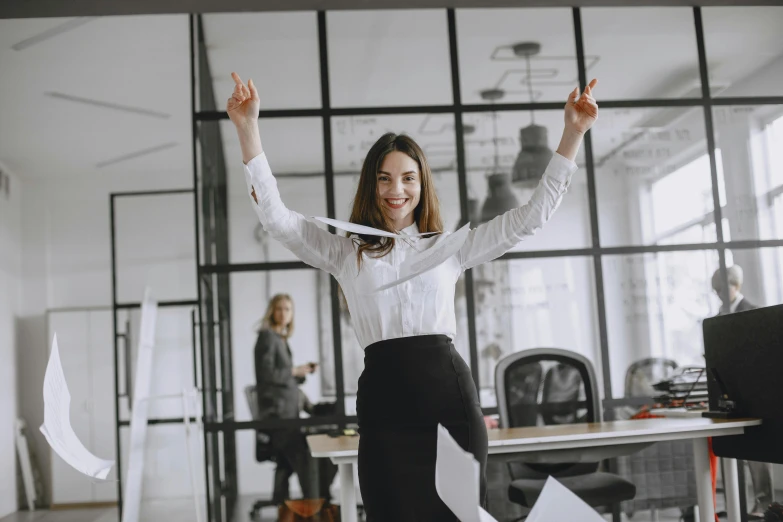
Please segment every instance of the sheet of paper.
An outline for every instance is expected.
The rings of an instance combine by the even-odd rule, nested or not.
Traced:
[[[569,490],[554,478],[550,476],[546,481],[545,486],[525,522],[579,521],[584,522],[606,522],[595,510]]]
[[[439,232],[429,232],[414,234],[397,234],[358,224],[337,220],[330,218],[313,216],[313,218],[326,224],[333,226],[338,229],[348,232],[367,235],[396,238],[400,238],[421,237],[436,234]]]
[[[115,461],[101,459],[95,456],[86,449],[74,432],[70,423],[70,405],[71,399],[60,360],[57,338],[55,333],[45,375],[43,388],[44,404],[44,422],[41,426],[40,430],[53,450],[66,462],[80,472],[90,477],[105,480]]]
[[[443,501],[461,522],[498,522],[494,518],[481,508],[479,504],[479,478],[480,470],[479,465],[471,453],[464,451],[451,436],[446,428],[438,424],[437,452],[435,478],[436,491]]]
[[[141,310],[140,330],[135,372],[133,401],[130,425],[130,439],[127,476],[125,483],[122,522],[139,522],[140,512],[143,488],[144,460],[152,370],[153,354],[154,349],[157,311],[157,302],[152,296],[150,288],[146,288]]]
[[[438,431],[436,469],[435,473],[436,491],[443,501],[462,522],[498,522],[479,505],[479,465],[472,454],[463,450],[444,427],[439,424]],[[597,512],[554,478],[549,476],[540,495],[525,522],[577,521],[582,522],[606,522]]]
[[[395,280],[380,286],[374,289],[375,292],[384,290],[400,284],[441,264],[458,252],[467,239],[470,229],[470,223],[468,223],[457,231],[451,234],[445,235],[440,238],[429,248],[412,256],[404,261],[400,267],[400,276]]]

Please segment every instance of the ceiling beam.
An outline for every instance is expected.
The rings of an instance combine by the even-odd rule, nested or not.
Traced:
[[[150,0],[27,0],[23,1],[0,0],[0,19],[154,14],[232,12],[345,10],[354,9],[399,9],[434,8],[545,7],[613,7],[670,6],[691,7],[695,5],[704,6],[740,6],[781,5],[781,0],[566,0],[260,0]]]

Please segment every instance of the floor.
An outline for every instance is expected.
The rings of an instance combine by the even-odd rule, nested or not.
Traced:
[[[116,508],[100,508],[96,509],[64,510],[52,511],[19,512],[1,519],[0,522],[119,522],[118,512]],[[161,501],[144,501],[140,519],[149,522],[161,521],[170,522],[196,522],[195,511],[192,499],[177,499]],[[234,522],[251,522],[249,511],[256,498],[252,497],[240,497]],[[679,508],[659,511],[657,522],[679,522],[680,518]],[[630,519],[623,515],[622,522],[655,522],[649,512],[638,512]],[[267,508],[261,511],[261,518],[252,522],[276,522],[276,510],[272,508]],[[723,509],[722,495],[718,495],[718,510]],[[776,498],[783,498],[783,492],[776,492]],[[611,521],[611,515],[603,516],[607,521]]]
[[[116,508],[102,508],[100,509],[90,509],[51,511],[20,512],[1,519],[0,522],[120,522]],[[174,501],[145,502],[141,519],[147,522],[159,521],[172,522],[195,522],[194,507],[190,501]],[[252,503],[253,498],[245,498],[240,500],[234,522],[250,522],[249,509]],[[658,522],[679,522],[679,509],[659,511]],[[276,522],[275,509],[266,509],[261,511],[261,519],[252,522]],[[649,512],[641,512],[634,515],[630,522],[653,522]],[[623,514],[623,522],[629,521]],[[611,520],[611,516],[605,516],[606,520]]]

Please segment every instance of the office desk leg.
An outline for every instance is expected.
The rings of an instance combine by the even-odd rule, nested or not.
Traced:
[[[354,482],[354,471],[352,463],[340,463],[338,466],[340,485],[340,491],[341,503],[340,507],[341,515],[341,522],[357,522],[357,509],[356,494]]]
[[[700,522],[715,522],[715,514],[712,491],[712,483],[710,469],[710,464],[708,442],[707,438],[695,438],[693,442],[696,481]]]
[[[723,458],[723,469],[725,477],[725,485],[726,507],[729,522],[741,522],[739,478],[737,460],[729,458]]]

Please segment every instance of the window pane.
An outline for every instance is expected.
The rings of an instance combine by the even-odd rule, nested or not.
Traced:
[[[283,203],[290,209],[301,213],[306,216],[327,216],[325,178],[323,172],[323,147],[322,124],[320,118],[283,118],[261,120],[259,124],[263,148],[275,176]],[[272,238],[263,230],[248,197],[241,152],[235,128],[230,121],[222,121],[220,125],[225,154],[229,202],[228,214],[230,259],[231,263],[278,261],[293,261],[298,259],[280,243]]]
[[[726,106],[713,108],[716,136],[716,144],[720,150],[720,169],[725,179],[726,201],[722,216],[727,220],[731,240],[762,239],[783,239],[783,224],[779,220],[780,196],[783,191],[783,155],[780,150],[783,139],[783,106],[778,105],[762,106]]]
[[[441,216],[446,230],[454,230],[458,228],[460,217],[459,188],[456,170],[456,159],[454,129],[454,117],[450,114],[411,114],[406,115],[354,117],[336,117],[332,119],[333,158],[335,175],[336,218],[342,220],[349,219],[362,165],[368,151],[378,138],[386,132],[403,133],[413,138],[423,150],[431,169],[441,208]]]
[[[225,105],[234,88],[231,72],[237,72],[246,83],[252,77],[259,93],[261,109],[321,108],[321,94],[317,18],[315,12],[295,13],[266,12],[262,13],[221,14],[203,14],[204,34],[215,96],[215,102],[218,110],[225,110]]]
[[[328,60],[331,103],[333,107],[397,106],[451,104],[453,100],[446,10],[414,10],[330,11],[327,15]]]
[[[626,396],[625,383],[626,372],[633,363],[649,357],[672,359],[680,366],[704,365],[701,321],[718,313],[720,302],[711,287],[711,276],[718,267],[718,253],[713,250],[687,252],[671,252],[631,255],[612,255],[603,257],[604,285],[613,398]]]
[[[537,111],[533,112],[505,111],[496,113],[498,131],[495,135],[492,113],[472,113],[464,115],[465,129],[465,150],[468,182],[468,194],[471,213],[470,220],[474,227],[508,210],[526,204],[532,195],[559,141],[563,127],[563,115],[561,111]],[[572,177],[572,183],[560,206],[551,219],[539,233],[519,243],[512,251],[582,248],[591,246],[589,207],[583,151],[581,147],[575,162],[581,167]],[[497,141],[497,163],[495,159],[495,141]]]
[[[601,117],[592,131],[601,246],[670,244],[674,242],[696,243],[714,241],[709,228],[713,222],[713,203],[711,177],[706,145],[703,112],[702,108],[657,108],[653,109],[603,109]]]
[[[563,258],[502,260],[483,264],[473,269],[476,314],[477,345],[479,357],[479,384],[483,407],[495,407],[494,380],[495,365],[505,356],[526,349],[545,347],[555,347],[574,351],[585,356],[593,363],[602,396],[600,353],[595,305],[595,296],[592,263],[588,257],[561,257]]]
[[[705,43],[712,92],[720,96],[783,96],[783,40],[779,31],[783,24],[783,7],[742,6],[744,7],[707,7],[702,9],[704,25]]]
[[[313,404],[333,399],[334,359],[331,349],[325,350],[326,345],[331,347],[331,311],[320,309],[324,300],[323,289],[318,283],[321,271],[312,269],[233,273],[230,275],[231,301],[231,336],[234,388],[235,420],[240,421],[252,420],[245,388],[256,384],[255,362],[254,355],[258,331],[270,300],[275,294],[282,293],[290,295],[294,305],[294,331],[289,340],[293,364],[298,365],[313,362],[320,364],[316,372],[308,376],[300,388]]]
[[[582,14],[585,51],[588,58],[594,60],[594,67],[588,67],[588,78],[598,77],[600,82],[595,94],[602,99],[701,98],[701,87],[693,12],[691,8],[638,7],[628,8],[582,8]]]
[[[737,249],[727,250],[727,266],[735,264],[742,268],[743,279],[740,291],[748,302],[757,307],[778,305],[783,303],[783,247],[769,247],[756,249]]]
[[[573,17],[571,9],[458,9],[456,15],[462,103],[469,104],[488,103],[480,97],[480,91],[491,88],[504,89],[507,93],[506,102],[521,102],[564,101],[569,91],[578,84],[578,78],[573,27]],[[596,57],[587,57],[588,69],[594,62]]]

